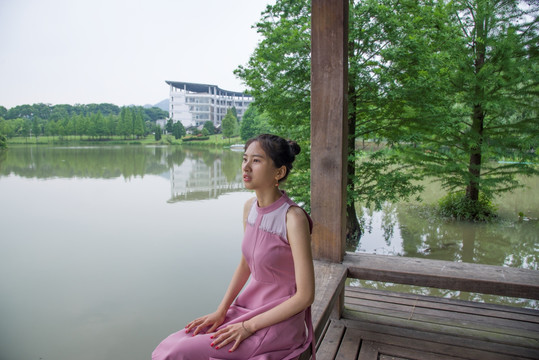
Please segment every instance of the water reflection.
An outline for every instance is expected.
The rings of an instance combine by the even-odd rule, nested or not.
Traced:
[[[6,151],[0,151],[0,336],[0,359],[20,360],[31,359],[81,360],[110,359],[149,359],[151,352],[164,337],[194,318],[215,309],[237,265],[243,231],[243,205],[253,194],[247,191],[236,191],[237,185],[227,187],[232,193],[213,198],[226,187],[221,184],[226,179],[234,183],[240,174],[241,154],[224,149],[199,149],[192,147],[103,146],[70,148],[62,147],[34,146],[30,147],[11,147]],[[211,286],[199,286],[210,280]],[[204,201],[182,201],[197,198]]]
[[[526,179],[527,188],[517,190],[498,199],[500,218],[492,223],[483,223],[448,221],[443,221],[433,215],[433,207],[422,204],[405,202],[394,204],[386,203],[380,211],[363,208],[357,209],[365,232],[356,243],[349,243],[347,250],[351,251],[465,262],[524,268],[538,270],[539,266],[539,206],[539,177]],[[519,208],[526,209],[529,219],[523,222],[513,210],[514,198],[520,199]],[[511,204],[509,210],[506,204]]]
[[[243,190],[240,165],[242,153],[221,149],[199,149],[195,147],[164,147],[118,146],[58,147],[35,146],[31,147],[14,147],[4,152],[0,152],[0,177],[12,174],[27,178],[49,179],[54,178],[78,178],[111,179],[121,177],[128,180],[134,177],[143,177],[147,175],[156,175],[169,179],[171,192],[169,203],[188,200],[217,199],[221,194]]]
[[[364,232],[361,237],[354,242],[347,243],[347,251],[463,262],[494,265],[539,270],[539,184],[539,176],[522,179],[527,187],[505,194],[495,200],[498,207],[499,220],[490,223],[479,223],[456,221],[443,221],[433,215],[433,206],[438,198],[442,196],[440,190],[436,185],[425,183],[424,203],[420,204],[416,202],[386,203],[380,211],[361,207],[357,209]],[[539,308],[539,302],[534,300],[518,299],[446,290],[413,287],[396,284],[357,280],[349,280],[352,285],[435,296]],[[521,210],[526,217],[517,216]]]
[[[180,165],[174,165],[170,167],[170,174],[171,190],[172,196],[169,202],[173,202],[187,200],[198,200],[216,198],[225,193],[242,190],[243,186],[240,168],[238,164],[237,157],[238,153],[228,152],[214,159],[200,158],[191,157],[187,159]],[[230,171],[232,163],[235,169]]]

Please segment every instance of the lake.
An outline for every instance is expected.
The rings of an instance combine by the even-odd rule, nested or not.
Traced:
[[[149,359],[151,351],[168,334],[181,328],[194,317],[213,311],[220,301],[240,257],[243,203],[254,194],[243,190],[240,168],[242,153],[223,149],[203,149],[191,147],[100,146],[74,147],[35,146],[11,148],[0,154],[0,322],[0,359],[18,360],[117,359]],[[349,250],[354,251],[496,264],[537,269],[539,256],[538,219],[539,199],[537,178],[530,178],[527,190],[520,190],[503,199],[500,209],[502,220],[493,224],[441,223],[431,220],[415,203],[389,204],[380,212],[358,207],[366,232],[358,242],[349,244]],[[434,201],[440,190],[429,185],[424,194],[425,201]],[[442,292],[440,296],[459,296],[452,293]],[[525,218],[518,219],[518,211],[525,213]],[[523,304],[535,308],[535,302]]]

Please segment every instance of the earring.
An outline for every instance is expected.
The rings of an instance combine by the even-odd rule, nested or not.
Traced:
[[[279,185],[278,179],[277,181],[276,179],[275,187],[278,187]]]

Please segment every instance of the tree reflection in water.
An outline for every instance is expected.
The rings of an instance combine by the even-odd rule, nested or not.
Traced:
[[[539,184],[539,177],[522,179],[526,186],[497,198],[500,218],[489,223],[480,223],[457,221],[439,218],[435,214],[435,202],[444,194],[434,184],[426,184],[424,203],[408,202],[393,204],[385,204],[380,211],[359,207],[358,212],[364,232],[361,237],[354,242],[348,242],[347,251],[371,253],[495,265],[539,270],[539,264]],[[349,281],[354,285],[425,294],[469,300],[493,302],[538,308],[539,303],[534,301],[460,292],[456,291],[412,287],[403,285],[354,280]],[[517,213],[522,210],[527,216],[524,221]]]

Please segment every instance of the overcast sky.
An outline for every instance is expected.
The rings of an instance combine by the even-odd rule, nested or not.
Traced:
[[[238,65],[245,65],[260,39],[252,27],[258,20],[267,3],[275,4],[275,0],[18,0],[0,0],[0,105],[10,108],[17,105],[38,103],[65,104],[112,103],[120,106],[154,104],[168,97],[167,80],[214,84],[226,90],[243,91],[246,87],[232,74]]]

